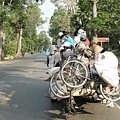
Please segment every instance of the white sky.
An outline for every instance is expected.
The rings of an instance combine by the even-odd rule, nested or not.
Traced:
[[[42,17],[45,18],[47,17],[48,18],[47,23],[46,23],[42,26],[45,28],[42,28],[46,31],[48,31],[49,25],[49,21],[54,12],[55,8],[55,6],[49,1],[51,0],[45,0],[45,2],[40,6],[41,10],[45,15]]]

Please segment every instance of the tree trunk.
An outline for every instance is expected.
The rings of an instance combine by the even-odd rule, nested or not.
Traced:
[[[92,0],[93,6],[93,18],[97,17],[97,0]],[[94,28],[93,33],[93,38],[96,37],[97,37],[97,28]]]
[[[0,33],[0,60],[4,60],[4,44],[5,38],[5,34],[2,30],[1,28]]]
[[[18,42],[17,55],[16,53],[15,58],[21,57],[22,56],[21,52],[21,48],[22,36],[22,31],[23,31],[21,27],[19,34],[18,32],[17,37]]]
[[[1,59],[4,60],[4,52],[5,40],[6,36],[4,32],[2,38],[2,50]]]

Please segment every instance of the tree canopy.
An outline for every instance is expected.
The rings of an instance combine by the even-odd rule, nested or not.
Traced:
[[[60,0],[52,0],[50,1],[58,7],[58,8],[53,15],[51,18],[50,25],[50,31],[49,29],[50,36],[57,35],[56,32],[66,29],[63,27],[60,28],[59,26],[64,26],[68,23],[65,22],[68,22],[70,30],[71,32],[72,30],[72,35],[80,28],[86,30],[88,38],[91,40],[93,39],[93,30],[97,30],[96,33],[97,33],[97,37],[109,37],[110,41],[109,44],[109,48],[111,49],[115,49],[119,48],[120,45],[118,43],[120,35],[119,33],[120,29],[119,27],[120,25],[120,15],[119,17],[120,9],[120,1],[118,0],[73,0],[73,3],[69,2],[69,0]],[[67,16],[68,19],[69,17],[69,21],[65,18],[66,20],[63,19],[63,15],[63,11],[66,11],[67,14],[64,17]],[[69,8],[74,8],[75,12],[74,12]],[[55,14],[56,12],[56,11],[60,11],[59,14]],[[69,6],[68,9],[66,9],[67,7],[65,6]],[[60,9],[65,9],[61,11],[60,10]],[[60,17],[61,21],[58,20]],[[61,2],[65,3],[63,4],[61,4]],[[96,3],[96,7],[95,5]],[[66,28],[68,28],[67,26]],[[60,6],[62,7],[59,7]],[[61,25],[62,24],[64,25]]]
[[[5,56],[10,55],[18,57],[21,55],[21,51],[28,52],[32,51],[33,50],[37,52],[42,49],[44,49],[50,45],[48,44],[45,45],[49,45],[44,48],[44,43],[42,47],[38,42],[41,43],[43,42],[49,43],[50,40],[49,39],[46,34],[46,42],[44,39],[39,39],[39,35],[37,34],[37,30],[36,28],[40,26],[46,22],[46,20],[43,20],[41,16],[44,14],[41,11],[39,2],[36,2],[36,0],[0,0],[0,15],[1,13],[0,20],[0,30],[5,33],[4,50],[4,54]],[[47,33],[43,33],[45,34]]]

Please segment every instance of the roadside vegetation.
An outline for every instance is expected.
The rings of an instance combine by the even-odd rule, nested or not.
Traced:
[[[120,57],[120,33],[120,14],[119,16],[120,10],[120,1],[118,0],[50,0],[56,7],[57,9],[55,10],[53,15],[50,20],[50,25],[48,33],[49,35],[52,39],[52,43],[56,45],[56,41],[58,32],[63,31],[70,31],[73,38],[76,34],[76,31],[80,28],[84,29],[87,33],[87,37],[91,40],[95,37],[107,37],[109,38],[109,42],[103,44],[106,48],[110,50],[114,50],[115,54]],[[2,59],[4,59],[4,57],[11,57],[9,56],[17,57],[21,57],[23,51],[26,55],[31,53],[31,51],[38,52],[43,51],[47,49],[51,43],[50,44],[50,39],[47,35],[46,31],[42,31],[41,32],[42,26],[47,20],[43,20],[41,15],[45,14],[41,12],[40,5],[44,3],[46,1],[44,0],[0,0],[0,49],[2,49],[1,58]],[[37,33],[37,29],[35,28],[39,28],[40,32],[41,33]]]
[[[56,37],[55,37],[59,30],[60,31],[68,30],[71,32],[71,36],[72,36],[76,35],[76,31],[80,28],[84,29],[87,33],[87,37],[91,40],[94,38],[92,37],[105,37],[109,38],[109,42],[107,43],[103,43],[103,47],[104,46],[109,50],[114,50],[116,55],[120,56],[120,14],[119,16],[120,10],[120,1],[118,0],[51,0],[51,2],[59,9],[56,9],[50,21],[50,28],[49,32],[51,37],[53,37],[54,40],[52,41],[56,42]],[[61,2],[63,3],[65,4],[61,4]]]
[[[47,36],[45,31],[41,31],[42,27],[42,26],[46,21],[47,20],[43,20],[41,16],[45,13],[41,13],[40,4],[35,0],[0,0],[0,49],[2,49],[1,59],[3,59],[6,57],[12,57],[10,56],[17,58],[17,57],[21,57],[23,51],[26,55],[27,54],[31,53],[31,51],[38,52],[47,49],[50,43],[50,38]],[[41,33],[37,33],[37,29],[35,28],[38,28],[40,32]]]

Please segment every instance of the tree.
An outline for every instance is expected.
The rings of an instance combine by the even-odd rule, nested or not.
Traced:
[[[49,34],[54,40],[54,42],[57,38],[57,34],[61,31],[70,31],[70,19],[68,13],[69,15],[68,11],[67,11],[64,9],[59,9],[55,10],[53,15],[50,20],[50,25]]]
[[[45,0],[36,0],[36,2],[37,2],[41,1],[40,2],[42,5],[45,1]]]
[[[120,1],[118,0],[80,0],[75,3],[77,3],[76,6],[77,6],[75,10],[76,10],[75,14],[73,11],[70,15],[68,14],[70,20],[70,29],[75,32],[77,29],[82,28],[87,31],[87,36],[91,39],[93,39],[93,36],[102,37],[109,37],[111,41],[110,41],[109,45],[110,48],[114,48],[119,47],[118,40],[118,39],[120,36],[119,32],[120,30],[120,15],[119,17],[120,9]],[[67,2],[69,2],[69,0],[51,0],[51,2],[55,4],[58,8],[63,8],[67,6],[69,6]],[[52,33],[55,33],[56,30],[58,25],[57,23],[57,26],[54,26],[54,29]],[[67,14],[69,10],[71,13],[70,9],[68,10],[67,8]],[[51,26],[50,29],[51,31]],[[58,29],[59,31],[59,26]],[[61,4],[62,3],[64,4]]]
[[[45,50],[50,46],[51,42],[50,43],[50,38],[47,36],[45,31],[41,31],[38,37],[38,42],[35,44],[40,47],[38,48],[41,50]]]
[[[68,10],[72,13],[75,13],[77,9],[77,6],[78,0],[51,0],[52,3],[59,9],[63,8]]]

